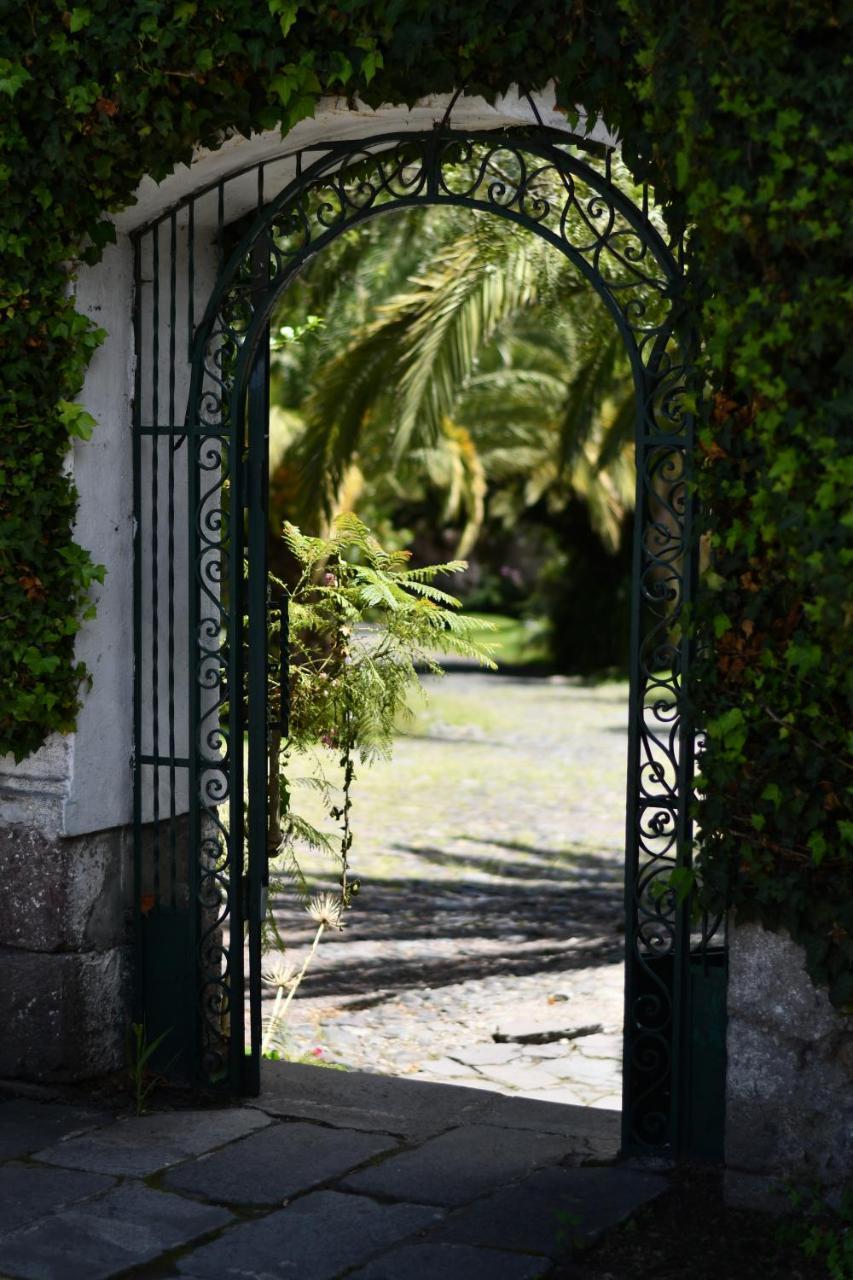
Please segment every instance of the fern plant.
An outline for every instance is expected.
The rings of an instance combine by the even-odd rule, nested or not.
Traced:
[[[277,728],[270,736],[267,852],[270,859],[271,904],[283,890],[294,888],[315,916],[299,854],[307,848],[326,852],[337,862],[340,921],[361,887],[349,874],[352,796],[357,764],[391,755],[395,726],[410,713],[412,694],[421,690],[421,673],[442,674],[441,656],[452,652],[494,669],[489,647],[474,637],[484,626],[461,615],[459,599],[435,585],[438,577],[462,573],[468,566],[461,560],[413,569],[408,551],[384,549],[367,525],[350,513],[335,519],[329,537],[310,537],[288,522],[283,527],[283,538],[299,569],[292,588],[271,575],[271,588],[282,604],[270,614],[270,648],[281,647],[281,627],[287,627],[287,685],[271,676],[269,698]],[[314,825],[294,807],[294,794],[303,785],[319,791],[327,814],[338,829],[334,838]],[[266,945],[287,949],[277,928],[271,905],[266,924]],[[290,765],[308,756],[316,763],[309,776],[294,777]],[[267,1026],[265,1044],[279,1038],[277,1028]],[[329,774],[337,765],[341,785],[334,787]],[[305,962],[295,985],[305,976]]]

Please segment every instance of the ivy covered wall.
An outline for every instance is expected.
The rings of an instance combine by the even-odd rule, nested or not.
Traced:
[[[6,194],[0,208],[0,377],[0,749],[23,758],[52,731],[72,728],[85,674],[74,662],[74,640],[97,568],[71,537],[76,495],[62,467],[69,441],[98,428],[74,403],[99,334],[75,311],[68,284],[75,260],[94,261],[114,230],[103,214],[127,203],[143,174],[162,178],[198,144],[215,146],[224,132],[293,127],[325,92],[398,102],[460,87],[489,97],[515,83],[535,89],[554,79],[562,106],[580,103],[619,129],[634,175],[653,182],[674,224],[692,226],[689,279],[704,338],[700,489],[714,560],[700,599],[699,631],[707,639],[695,692],[697,722],[707,727],[698,813],[704,835],[701,859],[707,895],[804,942],[811,976],[828,983],[835,1004],[853,1004],[853,827],[850,817],[849,627],[851,370],[846,320],[851,302],[848,220],[851,201],[851,22],[840,4],[814,0],[722,0],[699,6],[678,0],[321,0],[167,0],[92,0],[67,6],[60,0],[5,1],[0,76],[0,175]]]

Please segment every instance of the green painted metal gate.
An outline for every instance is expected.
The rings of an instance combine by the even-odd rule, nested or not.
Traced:
[[[625,343],[636,386],[637,501],[634,548],[626,855],[626,991],[623,1149],[633,1153],[721,1155],[724,1075],[725,944],[722,921],[695,920],[667,883],[674,868],[690,866],[693,845],[689,801],[698,739],[685,691],[692,643],[679,624],[693,593],[697,557],[689,482],[693,455],[693,424],[688,401],[695,336],[682,301],[681,255],[644,189],[631,201],[611,179],[611,149],[544,128],[461,134],[446,124],[426,133],[385,134],[291,151],[223,178],[189,197],[136,233],[136,384],[134,405],[135,597],[135,797],[138,1006],[150,1038],[165,1030],[160,1060],[188,1080],[250,1093],[259,1089],[261,922],[267,877],[267,631],[268,333],[271,312],[300,268],[334,238],[368,218],[425,204],[451,204],[513,221],[566,255],[605,303]]]

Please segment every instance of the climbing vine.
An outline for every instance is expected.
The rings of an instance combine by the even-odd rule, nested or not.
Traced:
[[[77,262],[95,262],[115,236],[108,214],[128,203],[143,174],[162,178],[197,145],[216,146],[226,133],[294,126],[325,92],[355,96],[377,105],[457,88],[491,97],[514,83],[533,89],[554,80],[557,100],[569,112],[580,101],[622,132],[626,160],[637,178],[652,181],[672,223],[691,226],[688,280],[702,324],[705,381],[699,484],[713,562],[700,597],[698,633],[706,637],[696,690],[696,717],[707,730],[698,813],[703,832],[702,868],[706,894],[805,942],[810,970],[840,1005],[853,1001],[853,866],[849,749],[849,535],[851,376],[846,322],[851,300],[847,231],[851,192],[850,12],[831,0],[720,0],[701,6],[670,0],[307,0],[126,0],[3,2],[4,38],[0,55],[0,173],[5,193],[0,212],[0,364],[4,386],[0,415],[0,749],[24,758],[52,731],[71,729],[86,674],[74,658],[74,640],[101,572],[72,537],[76,494],[65,456],[98,427],[75,405],[86,366],[102,335],[75,311],[70,285]]]

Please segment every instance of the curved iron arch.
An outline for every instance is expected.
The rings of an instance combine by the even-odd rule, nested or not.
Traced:
[[[610,155],[544,128],[473,132],[440,127],[428,132],[394,132],[296,153],[296,176],[267,204],[259,196],[256,217],[224,265],[192,341],[192,366],[184,436],[191,454],[189,469],[191,595],[189,626],[194,657],[190,717],[190,788],[200,865],[199,900],[212,915],[201,940],[201,1004],[207,1078],[220,1074],[229,1049],[222,1036],[222,1017],[242,989],[242,962],[222,951],[221,927],[243,914],[237,871],[242,859],[242,763],[227,744],[243,731],[233,704],[228,731],[218,723],[223,687],[238,687],[241,619],[223,607],[219,586],[225,560],[232,583],[241,580],[244,545],[229,526],[220,498],[226,477],[231,487],[230,503],[240,508],[247,497],[251,465],[261,444],[246,436],[246,395],[262,336],[277,299],[308,261],[341,234],[378,214],[443,203],[505,218],[539,236],[572,262],[606,305],[622,337],[633,371],[636,394],[637,503],[635,525],[626,871],[627,951],[624,1148],[639,1151],[678,1149],[685,1086],[679,1075],[686,1020],[686,974],[691,942],[687,909],[664,884],[675,865],[689,865],[692,838],[688,808],[695,743],[684,687],[691,648],[677,621],[692,593],[695,565],[689,480],[693,446],[693,421],[688,399],[696,341],[691,316],[684,303],[680,255],[648,212],[648,193],[638,206],[611,181]],[[224,824],[218,810],[228,800],[234,821]]]
[[[264,324],[278,296],[310,259],[341,234],[380,213],[436,204],[455,205],[502,217],[540,236],[570,260],[602,300],[620,332],[633,369],[638,396],[644,396],[643,372],[681,382],[696,342],[681,300],[682,278],[675,254],[651,219],[610,180],[609,152],[602,174],[558,133],[548,129],[474,132],[439,129],[421,133],[397,132],[330,146],[304,170],[297,157],[297,176],[260,211],[226,262],[194,338],[191,406],[199,400],[205,371],[216,381],[216,371],[204,359],[209,344],[231,343],[240,352],[235,387],[245,381]],[[463,192],[453,188],[446,174],[462,161],[471,164],[476,146],[482,148],[474,179]],[[246,269],[262,240],[270,240],[271,268],[267,284],[258,292],[257,268]],[[289,255],[276,248],[275,233],[294,219],[300,224],[305,239]],[[228,311],[251,297],[252,324],[244,331],[225,318]],[[647,303],[643,290],[665,303],[665,321],[643,326]],[[563,191],[560,204],[540,191],[547,175],[558,176]],[[509,176],[495,165],[501,155],[513,157],[520,171]],[[674,337],[681,352],[675,375],[665,352]],[[305,207],[312,194],[326,193],[330,199],[311,212]],[[627,273],[621,280],[606,271],[607,262]],[[527,156],[542,162],[536,170],[527,168]],[[374,179],[360,177],[358,169],[371,168]]]

